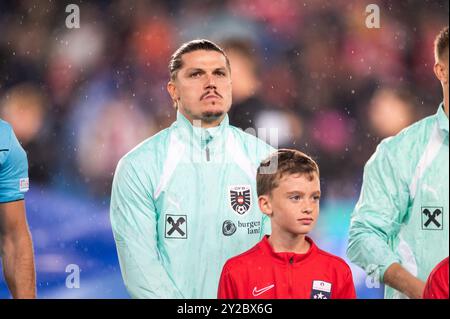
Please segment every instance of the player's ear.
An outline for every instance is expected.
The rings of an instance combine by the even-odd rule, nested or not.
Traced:
[[[258,197],[258,204],[261,211],[262,212],[268,216],[270,217],[272,214],[272,209],[269,195],[262,195]]]
[[[177,105],[177,101],[179,100],[178,91],[176,86],[173,80],[172,80],[167,83],[167,90],[173,101],[174,105]]]
[[[436,76],[442,83],[447,84],[448,82],[448,69],[443,62],[437,62],[434,66],[434,72]]]

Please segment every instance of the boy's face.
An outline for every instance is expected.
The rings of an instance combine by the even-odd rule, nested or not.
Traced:
[[[279,182],[279,186],[273,190],[270,195],[264,195],[259,197],[259,203],[261,211],[271,218],[272,232],[281,232],[293,235],[306,235],[314,228],[319,214],[320,188],[320,182],[316,173],[312,173],[312,180],[309,174],[303,174],[285,175]]]

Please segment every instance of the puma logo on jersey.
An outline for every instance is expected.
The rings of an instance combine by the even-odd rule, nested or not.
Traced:
[[[256,286],[255,286],[252,292],[253,296],[255,296],[255,297],[260,295],[266,292],[274,287],[274,284],[271,285],[270,285],[266,287],[259,289],[258,290]]]

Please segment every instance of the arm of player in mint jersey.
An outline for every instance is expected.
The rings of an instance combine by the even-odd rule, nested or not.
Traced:
[[[391,249],[388,244],[388,240],[398,234],[403,220],[407,212],[409,197],[409,191],[408,186],[404,184],[398,170],[393,167],[394,162],[390,158],[383,143],[378,146],[377,150],[367,163],[364,169],[363,184],[359,200],[352,214],[349,235],[349,242],[347,253],[350,260],[366,270],[368,274],[374,276],[378,275],[381,283],[386,269],[394,263],[399,262],[400,258]]]
[[[156,220],[152,192],[143,180],[145,176],[140,176],[126,159],[122,159],[118,164],[113,182],[110,213],[112,228],[116,244],[123,278],[128,291],[132,298],[184,298],[169,276],[161,261],[157,245]]]

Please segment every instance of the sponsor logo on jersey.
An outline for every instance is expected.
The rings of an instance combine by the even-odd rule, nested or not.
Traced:
[[[422,229],[425,230],[443,230],[444,217],[443,219],[444,212],[443,207],[434,207],[426,206],[428,207],[423,207],[421,208],[422,214],[421,212],[422,222]]]
[[[234,222],[230,220],[225,220],[222,226],[222,229],[223,235],[227,236],[231,236],[232,235],[239,229],[245,229],[245,231],[248,235],[255,234],[260,234],[261,230],[261,221],[257,221],[243,222],[237,221],[237,224]]]
[[[231,236],[232,235],[236,232],[237,228],[235,224],[231,221],[229,220],[225,220],[227,221],[224,221],[222,228],[223,235],[227,236]]]
[[[229,187],[229,201],[230,205],[234,212],[238,213],[239,215],[243,215],[250,210],[252,204],[251,187],[250,185],[235,185]]]
[[[187,239],[187,215],[178,215],[166,214],[165,217],[165,238],[178,239]]]
[[[25,192],[29,190],[29,178],[23,178],[19,180],[19,191],[21,192]]]
[[[238,221],[238,228],[246,228],[248,234],[259,234],[261,231],[261,223],[260,221],[242,222]]]
[[[313,299],[331,299],[331,292],[332,284],[327,282],[318,280],[314,280],[313,282],[311,294],[310,298]]]

